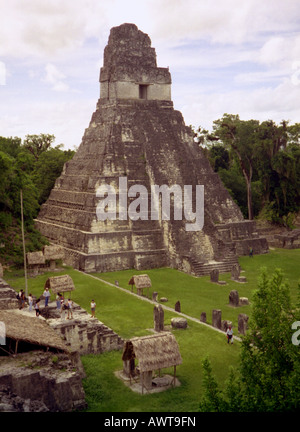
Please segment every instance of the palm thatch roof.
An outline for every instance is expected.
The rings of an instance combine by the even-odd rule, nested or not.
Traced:
[[[45,264],[45,258],[42,252],[43,251],[37,251],[39,252],[35,252],[27,253],[27,259],[28,265],[32,265]]]
[[[52,292],[53,293],[74,291],[75,289],[74,283],[72,279],[69,275],[60,275],[62,276],[57,276],[49,277],[46,282],[44,288],[49,288]]]
[[[44,320],[34,317],[27,316],[15,310],[0,310],[0,321],[5,324],[6,337],[18,341],[22,341],[38,345],[54,348],[65,351],[65,352],[70,350],[65,344],[60,336]]]
[[[128,283],[130,285],[135,285],[137,289],[138,288],[148,288],[152,286],[151,283],[150,277],[146,274],[141,274],[143,275],[136,275],[132,276]]]
[[[48,246],[44,246],[43,250],[44,256],[46,260],[56,260],[63,259],[64,257],[64,251],[60,246],[54,245],[50,245]]]
[[[133,338],[125,342],[123,352],[122,360],[129,360],[133,358],[137,359],[139,363],[139,368],[141,373],[155,370],[169,367],[176,366],[182,363],[182,359],[179,351],[179,347],[174,335],[169,332],[160,332],[162,333],[141,337]]]

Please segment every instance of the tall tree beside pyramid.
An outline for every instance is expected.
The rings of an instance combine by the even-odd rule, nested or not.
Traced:
[[[214,268],[224,271],[230,271],[232,264],[237,262],[237,255],[246,254],[251,245],[257,254],[268,251],[267,240],[257,237],[254,221],[245,221],[238,207],[233,201],[194,139],[191,129],[185,125],[182,114],[174,109],[171,97],[171,76],[168,68],[157,67],[155,50],[148,35],[142,32],[133,24],[124,24],[111,29],[108,43],[104,51],[104,59],[100,74],[100,98],[75,156],[65,164],[62,174],[57,180],[48,200],[42,207],[36,222],[37,227],[52,243],[64,246],[66,263],[86,271],[109,271],[132,268],[141,269],[168,266],[198,274],[207,274]],[[99,217],[99,206],[103,205],[106,195],[99,193],[109,186],[116,192],[115,220]],[[159,195],[161,206],[170,201],[169,216],[155,209],[152,191],[163,186],[168,193]],[[198,219],[200,229],[195,229],[187,205],[192,203],[191,210]],[[204,185],[204,207],[201,199],[199,185]],[[146,192],[141,196],[136,192],[142,189]]]

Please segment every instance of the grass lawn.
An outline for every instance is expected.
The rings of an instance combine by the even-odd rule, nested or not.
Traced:
[[[300,250],[288,250],[276,249],[265,255],[240,258],[240,263],[248,282],[243,285],[230,280],[230,274],[222,274],[219,279],[228,282],[225,286],[210,283],[209,277],[195,278],[189,275],[167,268],[145,271],[128,270],[120,272],[103,273],[94,275],[113,284],[118,279],[120,287],[127,288],[128,293],[68,267],[58,274],[69,274],[73,279],[76,288],[72,295],[73,300],[88,311],[91,298],[97,302],[96,317],[125,339],[148,334],[153,327],[153,305],[129,294],[131,288],[127,283],[133,274],[148,273],[152,282],[149,295],[152,299],[152,291],[158,291],[158,298],[163,296],[168,298],[167,306],[174,308],[175,303],[180,300],[182,312],[192,317],[199,318],[202,311],[207,313],[207,322],[211,323],[212,309],[222,309],[222,319],[228,319],[233,322],[235,334],[237,334],[237,318],[239,313],[251,314],[251,306],[233,308],[228,306],[228,297],[231,289],[237,289],[240,296],[248,297],[250,301],[257,284],[260,268],[265,266],[271,274],[276,267],[282,269],[289,284],[293,301],[297,296],[297,284],[300,277]],[[191,412],[197,410],[202,391],[202,360],[206,355],[210,358],[215,376],[221,385],[228,376],[229,366],[237,367],[239,359],[239,343],[228,346],[224,335],[188,319],[188,328],[184,330],[174,330],[173,332],[178,342],[183,362],[177,369],[176,377],[181,381],[181,386],[162,393],[140,395],[133,392],[114,376],[114,371],[122,369],[121,351],[116,351],[98,355],[86,355],[81,358],[87,374],[84,384],[89,411],[98,412],[153,412],[157,411],[172,412]],[[42,294],[45,281],[53,272],[28,280],[28,292],[38,296]],[[9,284],[17,290],[24,287],[24,278],[20,272],[5,272],[5,278]],[[165,324],[169,325],[172,317],[177,316],[176,312],[165,311]]]

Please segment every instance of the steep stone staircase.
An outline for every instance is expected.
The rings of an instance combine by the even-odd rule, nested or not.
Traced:
[[[219,273],[225,273],[230,272],[234,264],[238,264],[238,258],[233,247],[231,243],[223,243],[223,242],[219,244],[218,251],[215,256],[215,260],[206,263],[195,260],[195,258],[191,257],[189,259],[191,266],[192,271],[197,277],[205,275],[209,275],[213,270],[219,270]]]

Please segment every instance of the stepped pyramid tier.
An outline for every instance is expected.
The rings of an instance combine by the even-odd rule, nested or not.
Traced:
[[[240,210],[233,201],[201,150],[194,141],[192,130],[186,126],[181,113],[174,109],[171,97],[171,78],[169,69],[157,67],[155,49],[151,47],[151,39],[133,24],[125,24],[111,29],[108,43],[104,51],[104,61],[100,73],[100,98],[78,149],[72,160],[67,162],[47,201],[42,207],[36,222],[38,228],[52,243],[64,247],[66,263],[88,272],[99,271],[111,271],[130,268],[143,269],[168,266],[197,274],[210,273],[213,264],[223,271],[230,271],[232,263],[237,262],[237,254],[248,253],[248,248],[251,244],[255,253],[267,252],[268,248],[266,240],[258,237],[254,222],[244,220]],[[108,185],[116,192],[116,218],[101,220],[97,210],[107,195],[99,196],[99,188]],[[154,187],[164,187],[172,189],[174,194],[159,197],[162,203],[170,202],[170,218],[165,218],[160,212],[155,213],[151,193]],[[202,207],[204,216],[204,223],[197,231],[184,209],[188,196],[192,203],[192,210],[199,219]],[[196,192],[196,187],[202,190],[199,185],[204,185],[204,206]],[[135,190],[136,185],[146,191],[139,195]],[[130,211],[133,207],[137,216],[132,218]],[[190,186],[189,195],[185,189],[186,185]],[[181,209],[182,218],[175,212]]]

